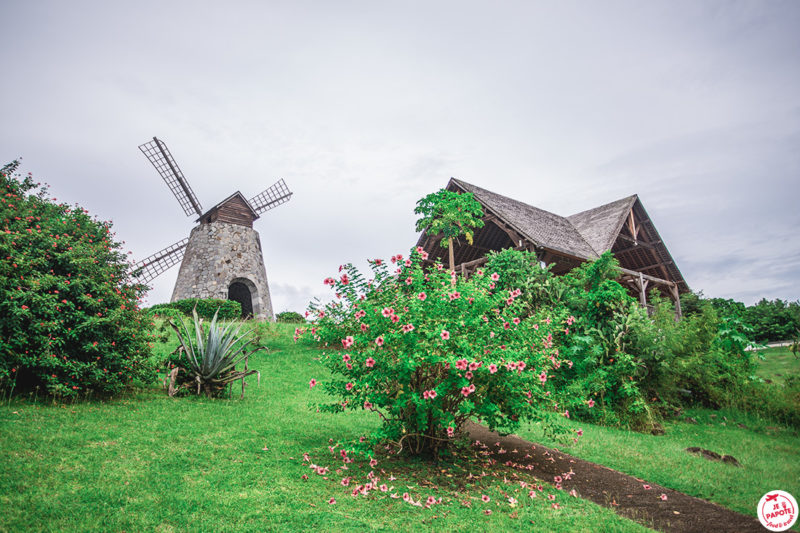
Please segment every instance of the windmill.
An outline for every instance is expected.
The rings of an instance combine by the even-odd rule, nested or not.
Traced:
[[[136,264],[133,273],[141,282],[147,283],[176,264],[181,264],[171,301],[189,298],[214,298],[236,300],[241,304],[243,316],[273,319],[273,312],[259,235],[253,228],[253,221],[269,210],[289,200],[292,194],[282,179],[248,201],[238,190],[205,212],[164,142],[153,136],[153,140],[138,147],[156,169],[176,198],[187,216],[197,216],[198,225],[192,229],[189,236],[161,250]]]

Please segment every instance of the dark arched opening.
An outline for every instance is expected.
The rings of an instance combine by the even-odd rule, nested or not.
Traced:
[[[253,307],[251,291],[244,283],[236,281],[229,286],[228,293],[228,299],[239,302],[241,306],[242,318],[251,318],[253,315]]]

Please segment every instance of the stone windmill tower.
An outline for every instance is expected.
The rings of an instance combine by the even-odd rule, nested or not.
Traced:
[[[253,228],[253,222],[267,211],[289,200],[292,194],[282,179],[258,195],[248,200],[238,190],[205,212],[163,141],[155,138],[139,147],[157,170],[179,202],[187,216],[197,216],[198,225],[192,229],[189,236],[135,264],[134,273],[142,283],[147,283],[177,263],[181,264],[171,301],[189,298],[214,298],[235,300],[241,304],[243,316],[273,319],[273,312],[259,235]]]

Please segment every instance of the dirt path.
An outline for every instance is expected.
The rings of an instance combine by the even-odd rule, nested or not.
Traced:
[[[561,484],[564,491],[575,489],[579,496],[611,509],[620,515],[657,530],[667,532],[766,532],[757,519],[732,511],[720,506],[619,472],[522,439],[514,435],[502,437],[482,426],[470,423],[466,428],[471,439],[488,445],[490,450],[504,449],[506,453],[492,455],[500,462],[512,461],[517,464],[534,466],[533,473],[541,479],[552,482],[555,476],[564,477],[564,473],[575,472],[569,479],[563,479]],[[667,500],[661,500],[661,494],[666,494]],[[648,490],[643,485],[650,485]]]

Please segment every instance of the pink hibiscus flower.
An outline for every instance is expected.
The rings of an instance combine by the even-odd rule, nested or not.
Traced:
[[[375,363],[375,360],[371,357],[370,357],[366,359],[365,364],[368,367],[374,367]]]
[[[450,338],[450,334],[449,331],[445,330],[443,330],[440,335],[442,339],[443,340],[447,340]]]
[[[491,374],[493,374],[497,372],[498,368],[496,364],[490,364],[488,367],[489,370]]]
[[[312,378],[309,382],[309,388],[313,388],[317,384],[317,380]]]

